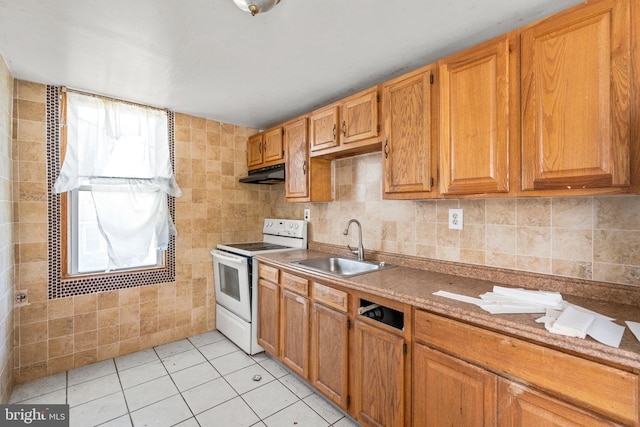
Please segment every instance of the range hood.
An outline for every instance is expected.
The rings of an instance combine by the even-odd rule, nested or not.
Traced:
[[[248,176],[239,179],[240,183],[263,184],[274,184],[284,182],[285,178],[285,172],[284,163],[280,164],[252,170],[248,172]]]

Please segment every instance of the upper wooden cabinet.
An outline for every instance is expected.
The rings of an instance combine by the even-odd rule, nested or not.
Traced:
[[[522,34],[522,190],[566,190],[604,188],[629,185],[630,115],[630,2],[626,0],[603,0],[575,7],[527,27]],[[571,190],[561,194],[572,194]]]
[[[321,156],[328,158],[338,158],[343,156],[380,150],[379,128],[378,89],[374,87],[349,97],[341,101],[322,108],[310,114],[310,143],[311,157]]]
[[[488,193],[505,193],[509,191],[510,149],[517,150],[519,121],[518,117],[519,81],[517,70],[518,58],[517,39],[512,36],[504,36],[451,56],[438,62],[439,74],[439,104],[440,192],[444,195],[464,195]]]
[[[249,137],[247,149],[248,169],[255,169],[284,162],[283,131],[283,127],[277,127]]]
[[[435,163],[436,156],[433,150],[431,118],[432,85],[435,66],[431,65],[388,82],[382,85],[383,123],[383,197],[389,199],[404,199],[434,197],[437,195],[433,187],[436,168]]]
[[[287,202],[310,202],[331,201],[333,197],[331,160],[323,159],[310,159],[307,132],[307,116],[290,121],[284,125],[285,165],[285,194]]]

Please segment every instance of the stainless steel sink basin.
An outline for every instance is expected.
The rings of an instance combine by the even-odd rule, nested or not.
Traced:
[[[339,277],[348,277],[392,267],[393,265],[375,261],[359,261],[351,258],[333,257],[327,257],[323,258],[315,258],[298,261],[293,261],[289,263],[303,268]]]

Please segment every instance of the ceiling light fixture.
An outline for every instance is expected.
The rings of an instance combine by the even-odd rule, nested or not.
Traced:
[[[234,0],[235,4],[242,10],[250,13],[254,16],[259,13],[263,13],[268,11],[280,2],[280,0]]]

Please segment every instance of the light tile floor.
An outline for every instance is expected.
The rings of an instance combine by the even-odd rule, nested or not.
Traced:
[[[219,332],[214,331],[117,358],[107,360],[16,386],[9,403],[40,403],[47,404],[68,403],[70,407],[70,425],[74,427],[101,426],[118,427],[122,426],[239,427],[243,426],[356,427],[356,423],[274,360],[264,353],[249,357]],[[262,376],[259,382],[253,380],[256,375]]]

